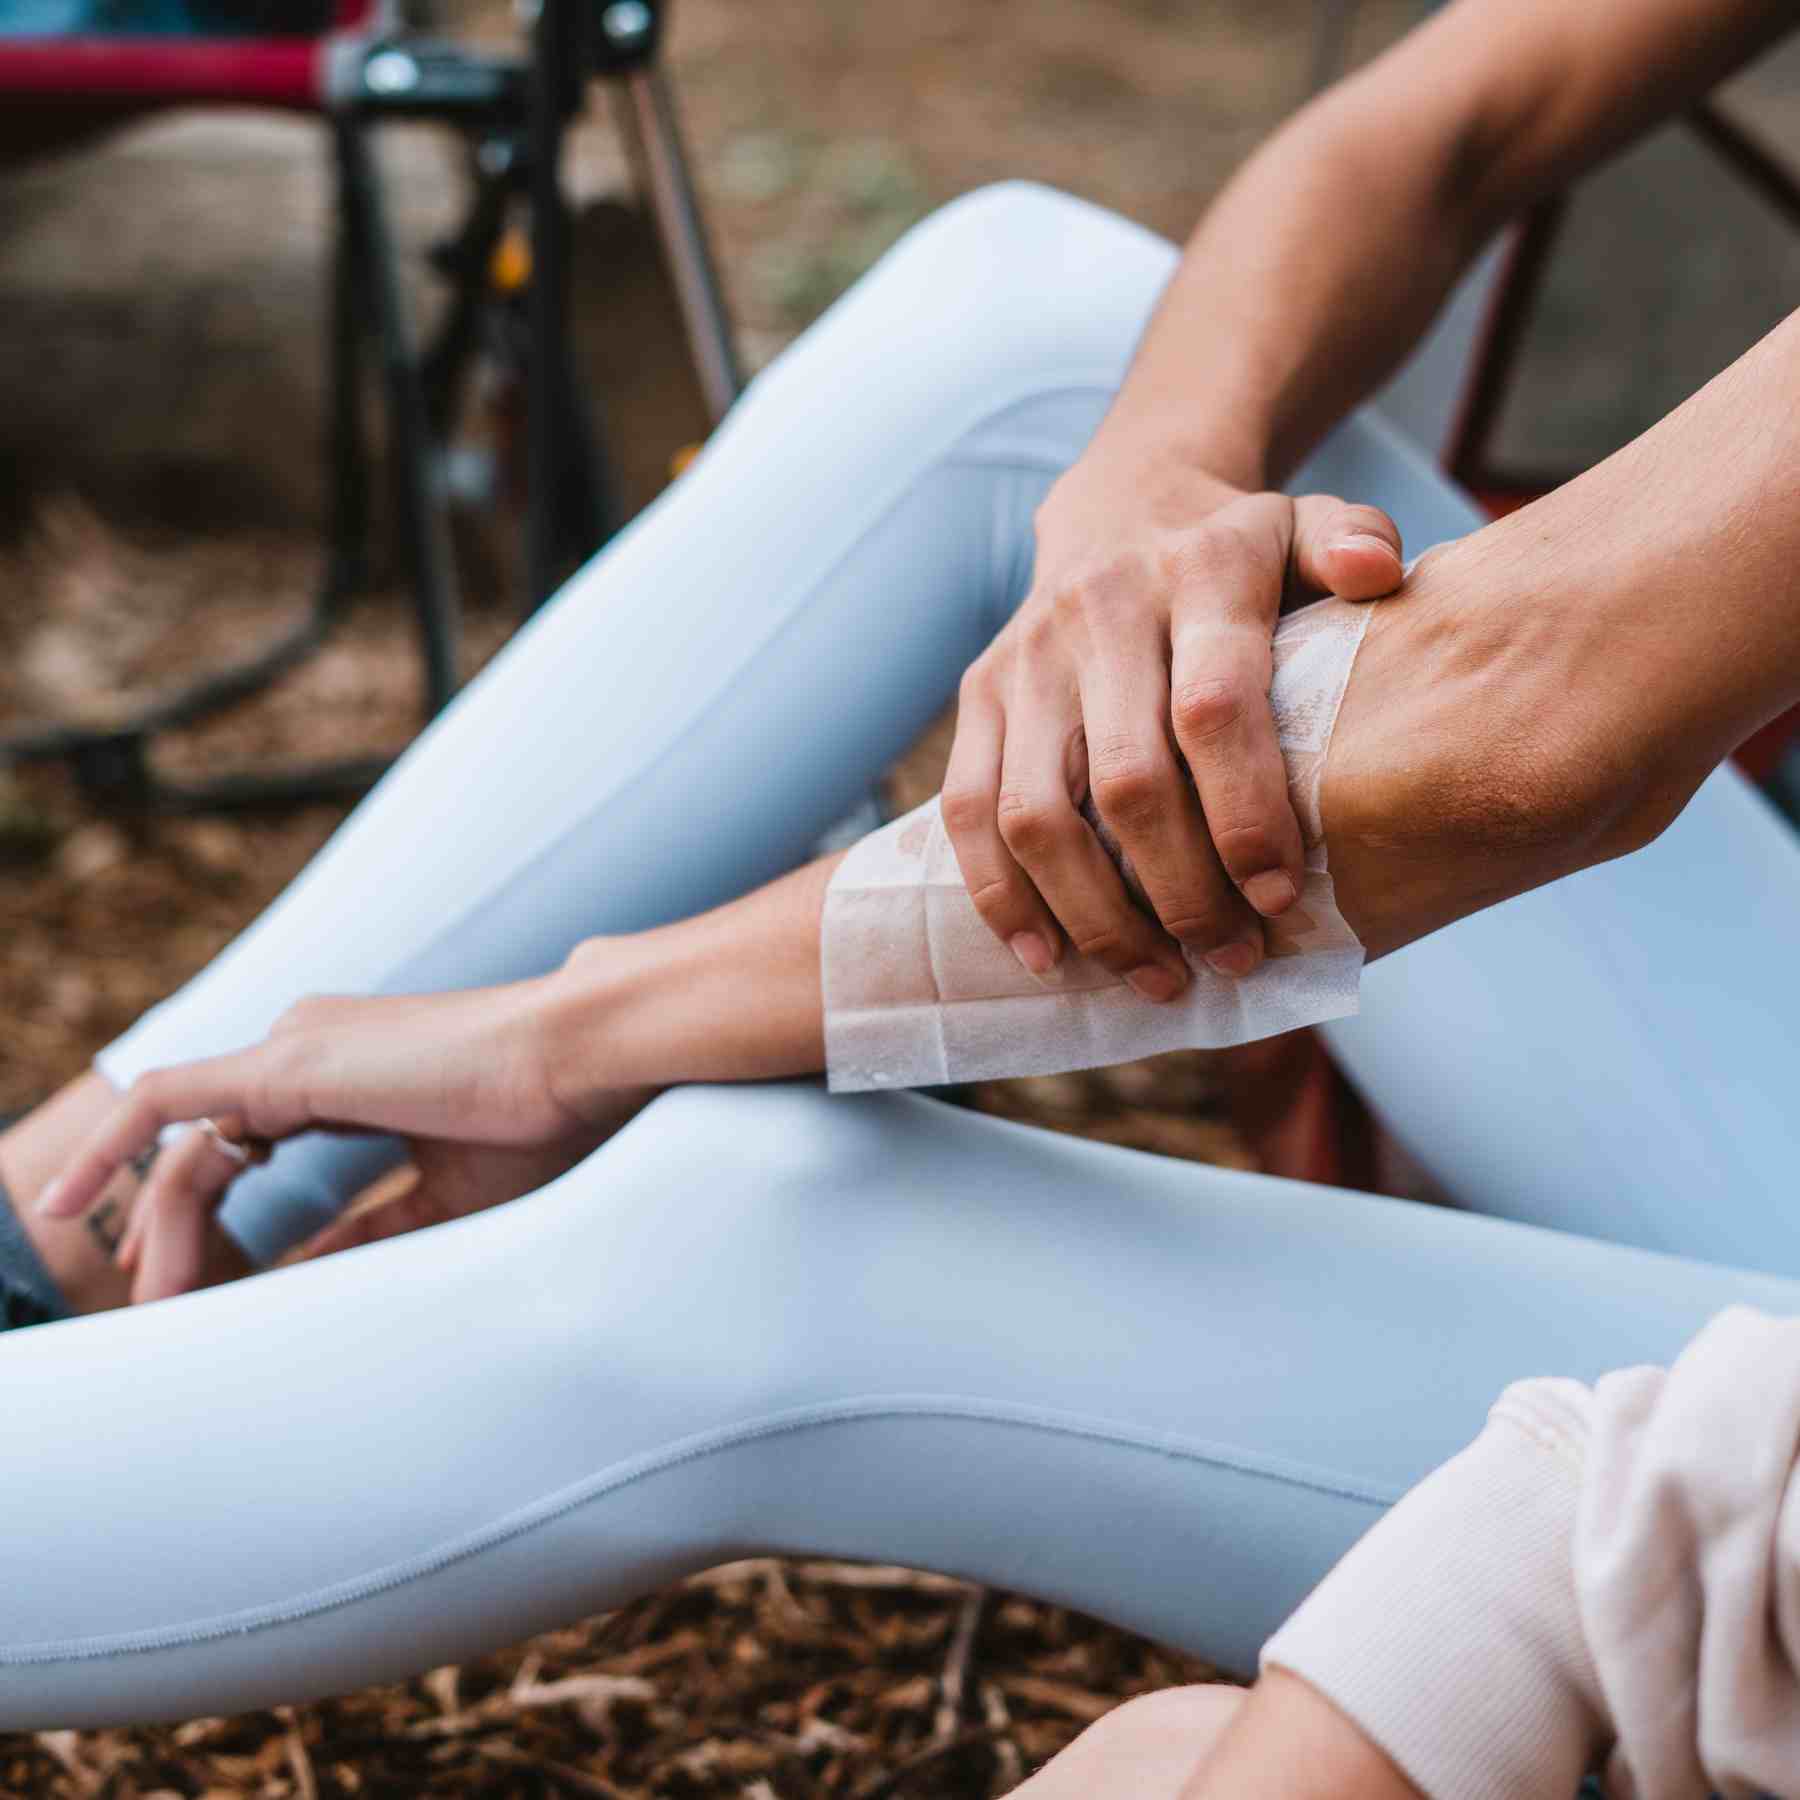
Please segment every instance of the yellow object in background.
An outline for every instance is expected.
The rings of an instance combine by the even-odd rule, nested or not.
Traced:
[[[532,254],[528,235],[516,225],[507,229],[496,244],[489,263],[489,279],[494,289],[505,294],[519,293],[529,284],[532,272]]]

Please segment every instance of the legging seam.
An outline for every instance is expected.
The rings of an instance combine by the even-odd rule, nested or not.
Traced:
[[[1112,1424],[1023,1407],[934,1396],[894,1396],[823,1404],[707,1432],[626,1461],[443,1544],[380,1570],[326,1586],[298,1599],[230,1613],[184,1625],[0,1647],[0,1668],[115,1659],[198,1645],[298,1623],[372,1599],[514,1541],[638,1482],[754,1443],[813,1430],[902,1418],[985,1424],[1116,1446],[1275,1481],[1281,1485],[1385,1511],[1403,1491],[1354,1483],[1296,1463],[1164,1435],[1151,1438]]]

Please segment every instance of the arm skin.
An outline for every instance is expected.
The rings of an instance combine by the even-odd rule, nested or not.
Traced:
[[[1266,703],[1270,636],[1285,586],[1369,599],[1398,583],[1397,532],[1381,512],[1315,496],[1295,504],[1266,491],[1406,353],[1482,242],[1509,216],[1574,177],[1713,84],[1793,22],[1778,0],[1459,0],[1297,116],[1242,168],[1198,226],[1107,420],[1038,510],[1035,584],[1014,618],[968,673],[944,799],[945,825],[983,920],[1033,970],[1050,966],[1070,941],[1154,999],[1174,996],[1187,982],[1175,939],[1229,976],[1251,972],[1263,953],[1261,921],[1291,904],[1301,854]],[[1077,809],[1088,792],[1143,878],[1156,919],[1136,911]]]
[[[1496,229],[1709,89],[1795,24],[1791,7],[1773,0],[1459,0],[1299,113],[1242,167],[1198,225],[1090,454],[1187,467],[1250,488],[1281,479],[1331,427],[1391,373],[1435,315],[1457,277]]]

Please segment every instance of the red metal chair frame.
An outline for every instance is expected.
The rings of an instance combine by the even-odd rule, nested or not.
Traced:
[[[112,128],[159,109],[196,105],[244,105],[322,115],[331,109],[330,70],[334,48],[358,37],[373,37],[391,26],[383,0],[337,0],[330,32],[319,36],[222,38],[130,36],[0,37],[0,152],[25,156],[73,136]]]

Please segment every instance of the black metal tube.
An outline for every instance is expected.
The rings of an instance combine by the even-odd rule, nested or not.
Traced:
[[[557,391],[562,372],[559,348],[567,339],[568,228],[560,180],[561,147],[572,82],[578,87],[578,65],[569,0],[541,0],[534,31],[528,136],[532,271],[529,294],[527,596],[528,607],[535,609],[551,596],[560,576],[561,398]]]
[[[432,716],[448,704],[458,688],[459,607],[445,491],[437,447],[430,430],[418,363],[400,284],[399,272],[371,154],[360,123],[352,117],[337,120],[353,231],[357,234],[360,264],[380,342],[402,536],[408,551],[425,669],[426,711]]]
[[[632,69],[623,78],[627,133],[659,231],[706,404],[716,424],[736,401],[743,384],[722,287],[711,252],[669,90],[661,69],[652,64]]]

